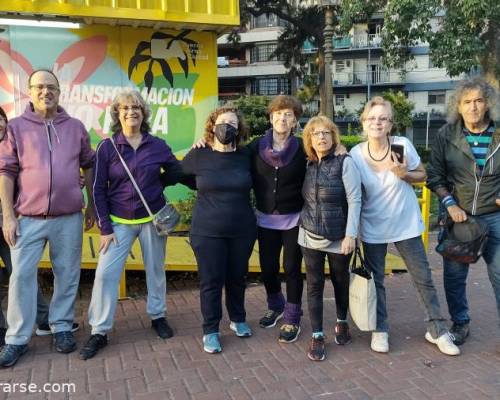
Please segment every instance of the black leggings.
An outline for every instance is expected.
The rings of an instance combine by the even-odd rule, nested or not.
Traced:
[[[349,302],[349,262],[352,254],[346,255],[332,253],[301,247],[306,266],[307,294],[309,314],[311,322],[312,332],[319,332],[323,331],[323,297],[325,278],[325,272],[324,267],[325,255],[327,256],[330,269],[330,277],[334,288],[337,318],[343,320],[347,319],[347,313]]]
[[[297,227],[287,230],[277,230],[258,227],[259,256],[261,269],[261,275],[268,295],[276,294],[281,291],[281,282],[279,277],[281,248],[283,248],[283,261],[285,274],[287,302],[294,304],[301,304],[303,288],[303,279],[301,271],[301,266],[302,256],[299,245],[297,243],[299,227]]]
[[[203,320],[203,334],[219,332],[219,323],[222,318],[222,289],[225,288],[226,307],[231,321],[236,322],[245,322],[246,316],[244,303],[246,284],[246,275],[248,271],[248,261],[254,246],[255,238],[255,230],[246,237],[226,238],[210,237],[195,235],[190,235],[190,240],[198,265],[198,273],[200,281],[200,303]]]

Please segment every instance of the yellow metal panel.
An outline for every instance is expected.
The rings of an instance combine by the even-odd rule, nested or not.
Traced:
[[[239,11],[238,0],[9,0],[2,4],[2,12],[16,12],[34,14],[59,15],[73,17],[86,17],[99,18],[156,21],[166,23],[184,23],[214,26],[214,29],[221,26],[239,26]]]

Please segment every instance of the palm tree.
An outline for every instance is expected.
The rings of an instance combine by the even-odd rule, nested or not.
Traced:
[[[158,63],[162,70],[162,74],[173,88],[173,78],[172,69],[168,61],[170,59],[176,58],[184,72],[186,79],[189,73],[189,57],[194,67],[196,64],[196,57],[199,43],[191,39],[185,38],[192,30],[184,30],[176,36],[162,32],[154,32],[150,41],[143,41],[139,42],[136,48],[134,56],[131,57],[128,68],[128,77],[131,78],[132,74],[139,64],[145,62],[149,62],[148,68],[144,75],[144,81],[148,94],[152,87],[154,78],[152,68],[154,63]]]

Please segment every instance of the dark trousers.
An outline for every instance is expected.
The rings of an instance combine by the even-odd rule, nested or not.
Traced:
[[[219,332],[219,323],[222,318],[222,288],[225,287],[225,301],[230,320],[234,322],[244,322],[246,318],[244,303],[246,284],[246,275],[248,271],[248,261],[254,246],[255,238],[255,231],[246,237],[228,238],[211,237],[196,235],[191,235],[190,240],[198,265],[198,273],[200,281],[200,302],[203,319],[203,333],[207,334]]]
[[[0,281],[9,283],[8,282],[9,277],[12,271],[12,265],[10,252],[10,248],[5,239],[0,228],[0,257],[2,260],[5,267],[1,272],[2,275]],[[37,299],[37,312],[36,321],[37,325],[48,324],[49,305],[45,299],[41,290],[40,286],[38,284]],[[4,296],[0,295],[0,328],[7,328],[6,320],[2,309],[1,304]]]
[[[352,253],[348,255],[338,254],[312,249],[301,247],[306,267],[307,294],[308,304],[308,308],[311,322],[312,332],[323,332],[323,296],[325,280],[325,272],[324,268],[325,256],[327,257],[330,269],[330,276],[334,289],[337,318],[343,320],[347,319],[347,313],[349,301],[349,263]]]
[[[287,302],[294,304],[301,304],[303,288],[303,280],[301,270],[302,253],[297,242],[298,236],[298,226],[289,230],[277,230],[258,227],[258,232],[259,254],[261,270],[261,275],[268,295],[279,293],[281,290],[281,282],[279,277],[281,248],[283,248],[283,261],[285,273]]]

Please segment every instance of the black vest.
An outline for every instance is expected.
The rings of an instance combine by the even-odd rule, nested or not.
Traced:
[[[259,155],[258,145],[259,141],[258,139],[249,144],[253,154],[252,161],[252,176],[257,208],[261,213],[270,214],[277,212],[280,214],[289,214],[301,212],[303,202],[301,191],[306,171],[306,157],[303,148],[302,140],[299,139],[300,145],[291,162],[287,165],[281,168],[272,166],[266,163]]]
[[[332,153],[325,157],[319,162],[312,162],[308,164],[306,175],[302,189],[302,193],[304,200],[304,205],[302,210],[300,219],[302,227],[308,231],[321,236],[329,240],[334,241],[339,240],[344,238],[347,221],[347,211],[348,207],[345,190],[342,178],[343,162],[348,155],[342,155],[336,156]]]

